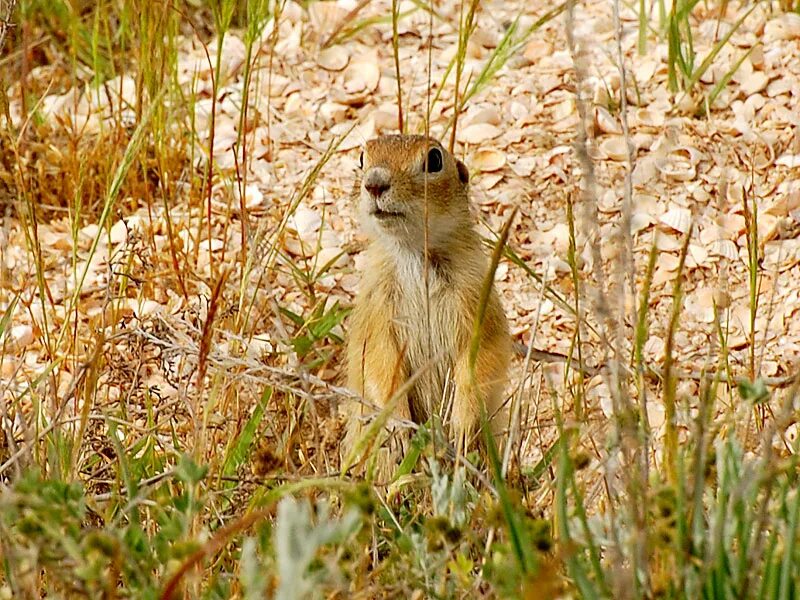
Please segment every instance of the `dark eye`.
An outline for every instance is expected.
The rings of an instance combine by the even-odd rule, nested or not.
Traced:
[[[363,150],[360,155],[359,162],[359,168],[363,169],[364,162],[364,155]]]
[[[441,150],[437,148],[431,148],[428,153],[424,166],[424,170],[429,173],[436,173],[441,171],[443,167],[443,158]]]

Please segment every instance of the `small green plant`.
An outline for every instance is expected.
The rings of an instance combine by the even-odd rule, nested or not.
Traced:
[[[666,24],[666,34],[668,49],[667,63],[669,88],[672,93],[682,91],[686,94],[693,94],[700,79],[708,70],[713,65],[714,61],[733,35],[742,25],[759,4],[755,1],[716,42],[706,55],[699,61],[694,45],[694,35],[691,23],[691,12],[700,0],[678,0],[672,4]],[[721,79],[708,96],[708,105],[712,104],[739,66],[751,51],[747,51]],[[702,106],[703,102],[699,101],[696,106]]]
[[[315,348],[318,343],[328,339],[336,344],[341,345],[343,341],[333,330],[342,323],[346,316],[350,312],[350,308],[342,308],[337,301],[327,308],[324,301],[320,301],[306,318],[284,307],[280,309],[282,314],[288,317],[298,328],[291,342],[295,351],[301,359],[305,359]],[[330,359],[330,352],[322,352],[316,351],[314,360],[309,364],[309,368],[314,368]]]
[[[312,517],[311,504],[307,501],[299,501],[287,496],[278,505],[276,522],[274,530],[274,544],[276,560],[276,569],[279,581],[275,597],[281,600],[291,600],[304,598],[320,588],[320,579],[331,569],[336,569],[334,564],[328,564],[328,569],[324,569],[324,564],[315,563],[319,549],[323,546],[336,543],[340,544],[356,531],[361,521],[360,512],[355,508],[351,508],[339,519],[331,517],[329,505],[325,501],[318,502],[314,509],[315,517]]]
[[[5,570],[4,585],[16,597],[35,597],[41,589],[53,593],[99,595],[115,594],[119,586],[142,598],[155,598],[166,565],[172,560],[180,560],[196,547],[190,529],[191,520],[204,507],[197,486],[207,472],[184,457],[178,460],[171,477],[148,489],[132,493],[125,502],[105,505],[88,496],[80,483],[44,477],[36,471],[29,472],[0,496],[0,552],[4,556]],[[142,511],[151,511],[159,527],[147,530],[140,525]]]

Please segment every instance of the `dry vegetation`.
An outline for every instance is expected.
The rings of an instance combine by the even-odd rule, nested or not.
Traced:
[[[368,2],[67,0],[0,2],[0,597],[221,598],[381,597],[796,598],[800,592],[797,395],[800,329],[800,2],[677,0],[552,2]],[[364,246],[349,195],[361,143],[400,128],[448,141],[471,168],[474,210],[490,252],[512,211],[518,211],[495,278],[516,339],[533,351],[515,362],[509,387],[509,442],[487,466],[471,455],[454,462],[431,441],[436,423],[417,429],[414,449],[391,482],[357,481],[339,472],[342,346]]]

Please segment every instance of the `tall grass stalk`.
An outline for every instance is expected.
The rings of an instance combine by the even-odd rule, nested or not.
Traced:
[[[683,288],[685,263],[693,227],[685,234],[681,247],[678,266],[673,284],[672,297],[672,308],[665,342],[663,375],[664,385],[663,397],[666,429],[664,441],[665,464],[668,471],[668,481],[674,484],[677,480],[678,440],[676,417],[677,397],[676,399],[677,376],[674,371],[675,355],[674,341],[678,329],[683,308]]]
[[[485,399],[479,396],[482,434],[499,499],[505,520],[505,524],[512,544],[513,553],[523,577],[529,575],[533,570],[532,557],[529,550],[531,543],[520,520],[517,508],[513,504],[505,484],[503,468],[486,409]],[[478,312],[475,319],[469,357],[469,368],[472,388],[480,395],[480,386],[476,376],[476,367],[486,310],[493,285],[495,273],[503,253],[503,249],[508,240],[511,226],[517,213],[515,208],[501,230],[497,243],[491,257],[488,271],[484,279],[478,304]]]
[[[677,0],[671,4],[669,16],[666,25],[666,32],[668,51],[667,61],[669,90],[673,93],[684,92],[675,104],[679,108],[687,94],[691,94],[703,75],[708,71],[721,51],[759,4],[755,2],[744,12],[712,47],[699,64],[696,66],[697,55],[694,47],[693,32],[690,20],[692,11],[700,0]],[[732,76],[737,67],[734,67],[726,77]],[[712,94],[720,92],[715,89]]]
[[[643,57],[646,53],[647,47],[648,15],[646,5],[646,0],[639,0],[638,7],[638,17],[639,21],[638,26],[638,36],[637,47],[639,55]]]
[[[476,18],[480,0],[470,0],[465,15],[465,0],[462,0],[460,4],[458,39],[458,44],[455,59],[455,76],[453,110],[452,126],[450,132],[449,148],[451,153],[454,151],[457,131],[458,119],[465,102],[461,97],[461,83],[469,40],[477,25]]]
[[[13,25],[12,17],[16,6],[16,0],[6,0],[4,8],[5,8],[4,14],[0,15],[0,51],[2,51],[8,31]]]
[[[269,50],[267,77],[266,118],[267,152],[272,159],[271,118],[272,87],[275,47],[278,41],[280,30],[280,19],[286,0],[273,2],[273,13],[269,12],[270,4],[268,0],[260,0],[256,2],[248,2],[246,11],[245,50],[242,96],[242,106],[239,120],[236,144],[233,151],[236,158],[237,176],[234,184],[239,200],[239,212],[241,216],[241,234],[240,264],[245,265],[249,264],[250,221],[246,201],[246,193],[252,158],[248,152],[247,125],[251,102],[251,85],[253,81],[253,73],[261,57],[261,46],[255,47],[261,40],[264,31],[271,20],[272,28],[268,38]],[[239,290],[240,306],[248,289],[249,269],[243,273]],[[256,94],[253,109],[258,114],[260,95]],[[248,324],[248,320],[238,320],[238,328],[240,332]],[[255,301],[256,294],[253,290],[251,302]],[[254,137],[256,128],[252,127]]]
[[[567,8],[566,0],[544,14],[522,32],[519,31],[520,14],[516,17],[506,29],[497,45],[488,56],[477,75],[469,80],[462,94],[454,99],[454,111],[445,128],[445,133],[450,132],[453,137],[452,129],[456,120],[470,100],[492,82],[495,75],[506,65],[508,61],[518,53],[533,33],[562,13]],[[441,78],[432,101],[432,108],[438,102],[443,91],[448,88],[446,84],[454,68],[458,66],[459,56],[457,52],[448,64]],[[456,89],[461,87],[459,83]],[[458,74],[456,78],[460,80]]]
[[[400,67],[399,48],[398,23],[400,18],[400,5],[399,0],[392,0],[391,8],[392,38],[392,50],[393,54],[396,83],[396,96],[398,112],[398,130],[401,134],[405,132],[405,125],[403,113],[403,101],[402,84]]]
[[[758,217],[758,204],[755,196],[749,201],[747,190],[743,188],[742,195],[742,205],[745,222],[745,235],[747,251],[748,283],[749,298],[748,373],[751,381],[755,381],[756,375],[756,319],[758,314],[760,291],[759,262]]]
[[[612,374],[617,379],[611,383],[617,391],[615,401],[619,421],[618,428],[624,458],[630,469],[626,484],[628,517],[633,523],[639,533],[633,536],[631,542],[631,568],[633,583],[638,596],[650,589],[650,577],[647,567],[647,559],[649,542],[646,524],[646,509],[639,499],[648,495],[650,470],[649,439],[650,427],[647,408],[648,392],[642,380],[642,363],[635,365],[636,376],[633,381],[622,364],[615,362]],[[620,121],[626,149],[626,163],[621,212],[619,223],[622,242],[621,255],[617,270],[617,294],[616,355],[619,359],[630,354],[625,347],[628,339],[626,332],[626,297],[631,297],[630,320],[639,325],[641,318],[635,301],[636,295],[637,270],[634,255],[634,243],[631,231],[634,208],[632,175],[635,168],[635,153],[628,121],[628,74],[622,44],[623,32],[619,0],[614,0],[613,7],[617,67],[620,75]],[[655,259],[651,257],[643,286],[648,291],[642,294],[645,299],[649,294],[649,283]],[[631,388],[636,389],[639,401],[638,408],[631,400]],[[634,332],[634,348],[637,336],[646,337],[647,331]],[[647,310],[648,305],[644,304],[640,310]]]
[[[205,166],[204,188],[201,196],[206,198],[206,212],[205,216],[207,229],[208,252],[210,259],[211,272],[215,272],[216,264],[213,258],[212,245],[213,238],[212,231],[212,193],[214,170],[214,145],[216,129],[216,118],[219,86],[221,85],[223,48],[225,37],[230,27],[236,4],[235,0],[221,0],[212,4],[212,10],[217,38],[216,41],[217,49],[211,83],[212,95],[211,112],[209,124],[208,159]],[[201,218],[199,230],[203,230]],[[199,251],[199,243],[196,250]]]
[[[105,233],[105,228],[118,198],[124,181],[133,163],[150,125],[150,121],[165,91],[154,97],[148,109],[134,131],[111,181],[98,221],[98,231],[92,241],[88,254],[90,259],[97,251],[101,238]],[[72,295],[66,312],[68,316],[74,313],[87,275],[89,271],[91,260],[87,260],[86,265],[76,283],[75,290]],[[69,327],[62,327],[55,346],[60,346]]]

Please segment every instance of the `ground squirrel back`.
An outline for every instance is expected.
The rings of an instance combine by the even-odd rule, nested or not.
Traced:
[[[351,318],[347,351],[348,385],[367,402],[353,401],[347,407],[348,430],[344,446],[345,455],[353,448],[373,414],[394,399],[393,416],[423,424],[433,414],[440,414],[451,439],[463,448],[473,442],[480,424],[480,403],[484,401],[496,434],[504,427],[499,417],[511,348],[506,319],[494,289],[490,295],[481,331],[474,386],[469,367],[469,351],[488,262],[469,212],[468,170],[435,140],[423,136],[395,135],[369,140],[361,156],[360,173],[353,193],[362,225],[371,239],[359,292]],[[400,459],[405,436],[393,434],[376,456],[380,471],[387,476]],[[413,383],[400,395],[408,379],[415,377]]]

